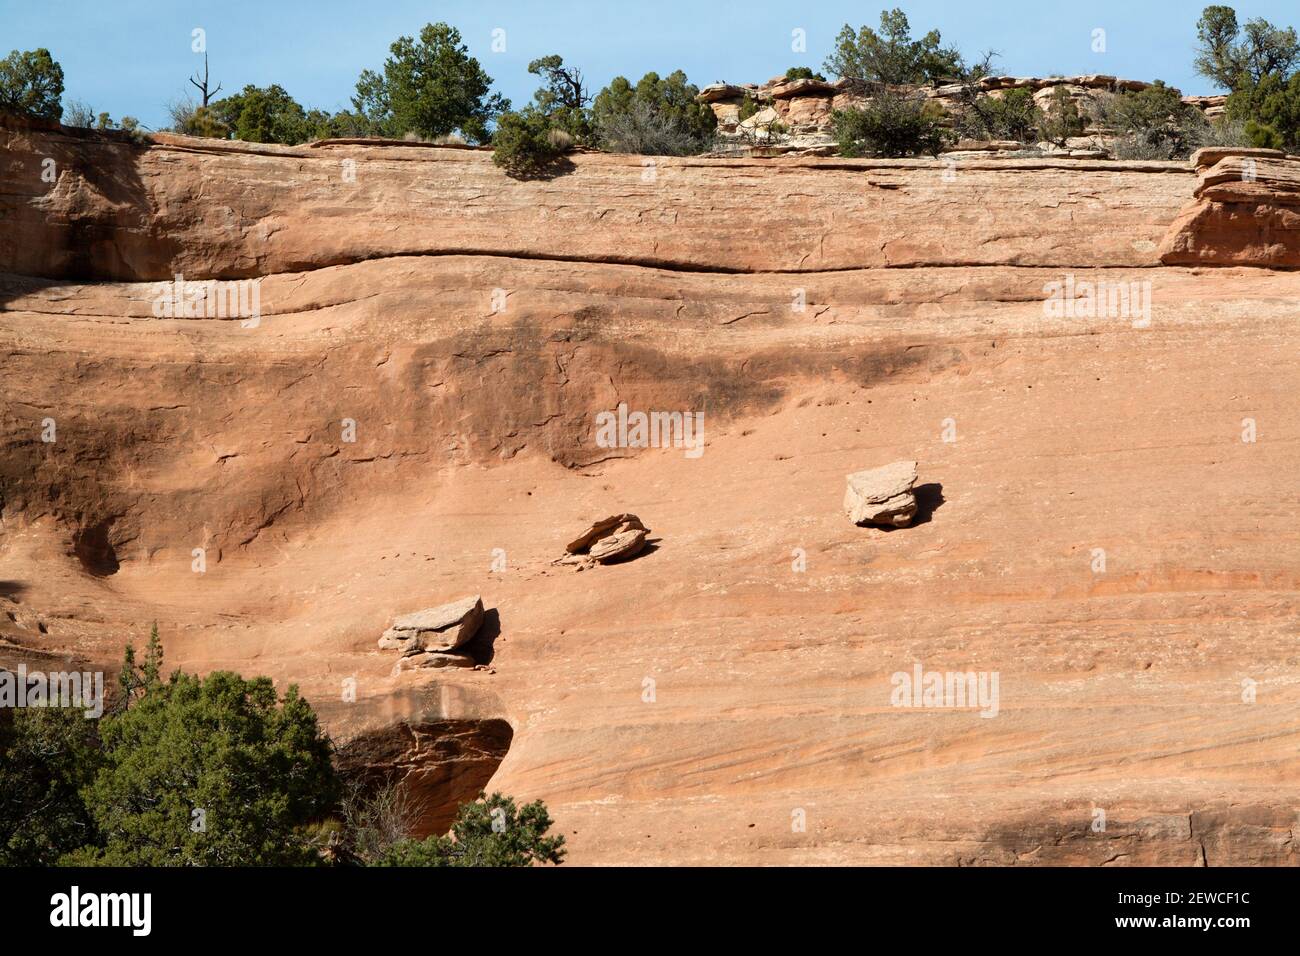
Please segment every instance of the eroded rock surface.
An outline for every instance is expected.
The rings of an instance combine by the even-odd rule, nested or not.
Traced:
[[[1199,174],[1194,199],[1177,218],[1161,246],[1161,260],[1167,264],[1247,265],[1280,268],[1300,268],[1300,157],[1290,157],[1276,150],[1215,148],[1201,150],[1192,158]]]
[[[0,635],[8,652],[111,666],[158,621],[169,664],[199,673],[225,668],[299,684],[336,731],[361,704],[339,703],[339,681],[353,678],[361,702],[404,688],[441,700],[491,685],[496,715],[518,728],[506,761],[480,764],[474,783],[548,804],[577,864],[1283,864],[1296,862],[1300,708],[1295,623],[1300,609],[1298,271],[1269,268],[1242,244],[1233,263],[1162,264],[1159,247],[1201,181],[1191,164],[998,160],[912,161],[661,159],[650,183],[638,158],[580,154],[564,177],[517,184],[478,151],[360,144],[291,148],[172,138],[153,146],[0,124],[0,362]],[[375,636],[424,595],[477,595],[503,613],[487,673],[455,665],[389,676],[396,653],[375,653]],[[941,479],[949,503],[902,534],[864,534],[840,514],[844,477],[868,464],[916,457]],[[565,541],[611,504],[653,518],[662,551],[610,574],[562,574],[552,564]],[[711,439],[700,458],[596,445],[593,416],[624,401],[632,408],[706,411]],[[260,279],[262,321],[154,317],[155,280]],[[998,714],[894,706],[894,677],[924,670],[1001,674]],[[1048,315],[1044,289],[1067,279],[1151,284],[1149,326],[1117,314]],[[56,159],[57,183],[42,182],[42,156]],[[418,750],[456,735],[436,728]]]

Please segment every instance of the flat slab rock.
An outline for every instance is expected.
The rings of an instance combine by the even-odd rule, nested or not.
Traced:
[[[566,546],[566,556],[562,562],[589,566],[595,563],[608,563],[636,556],[644,547],[649,530],[635,514],[626,513],[611,516],[593,523],[584,533]]]
[[[896,527],[909,525],[917,510],[917,504],[913,490],[918,474],[918,463],[914,461],[898,461],[882,467],[857,472],[847,476],[847,485],[843,508],[850,519],[856,525],[884,525]]]
[[[470,655],[448,652],[419,652],[399,658],[392,670],[392,676],[397,676],[405,672],[421,669],[450,667],[459,668],[475,668],[475,660]]]
[[[381,649],[396,649],[405,657],[425,652],[444,652],[454,650],[472,640],[483,621],[484,609],[480,595],[475,595],[455,602],[422,610],[396,618],[380,638],[378,644]]]

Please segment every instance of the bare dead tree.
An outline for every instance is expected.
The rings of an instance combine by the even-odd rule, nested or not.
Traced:
[[[204,54],[204,68],[202,82],[199,82],[197,75],[188,81],[200,91],[202,98],[202,107],[206,108],[209,104],[210,99],[220,92],[221,88],[220,82],[215,89],[209,91],[208,57],[206,51]]]

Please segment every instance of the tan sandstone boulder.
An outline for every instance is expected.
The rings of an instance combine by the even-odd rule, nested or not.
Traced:
[[[900,461],[885,466],[848,475],[844,508],[851,521],[860,526],[870,524],[902,527],[909,524],[917,511],[917,504],[913,490],[918,474],[917,461]]]
[[[593,523],[584,533],[566,546],[567,555],[561,561],[578,564],[609,563],[634,556],[644,548],[649,530],[635,514],[617,514]]]
[[[484,609],[480,596],[476,595],[455,602],[419,611],[397,618],[379,640],[380,649],[397,649],[404,657],[424,652],[445,652],[460,647],[472,639],[483,621]]]

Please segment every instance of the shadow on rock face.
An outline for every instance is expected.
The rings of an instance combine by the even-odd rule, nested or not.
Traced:
[[[72,540],[73,552],[87,572],[97,577],[105,577],[116,573],[120,566],[116,552],[110,540],[109,533],[114,519],[110,518],[81,529],[74,534]]]
[[[943,494],[943,486],[939,483],[932,482],[914,487],[913,492],[917,506],[916,512],[911,522],[901,528],[884,525],[875,525],[871,526],[887,533],[906,530],[910,528],[930,522],[935,511],[944,504],[946,500]]]
[[[398,786],[408,809],[410,836],[419,839],[447,832],[460,806],[479,797],[508,751],[514,734],[509,722],[499,719],[473,720],[444,719],[404,721],[357,736],[336,750],[336,760],[342,775],[373,794],[386,786]]]
[[[501,633],[500,615],[497,608],[485,609],[481,624],[475,636],[458,651],[471,657],[476,665],[485,665],[490,664],[495,655],[495,643]]]
[[[943,493],[943,486],[939,483],[932,482],[914,487],[914,493],[917,503],[917,512],[913,519],[912,525],[924,524],[929,522],[933,514],[945,501]]]
[[[510,178],[520,181],[547,181],[572,172],[576,167],[574,163],[566,157],[562,156],[555,159],[538,169],[526,172],[519,171],[506,173]]]

